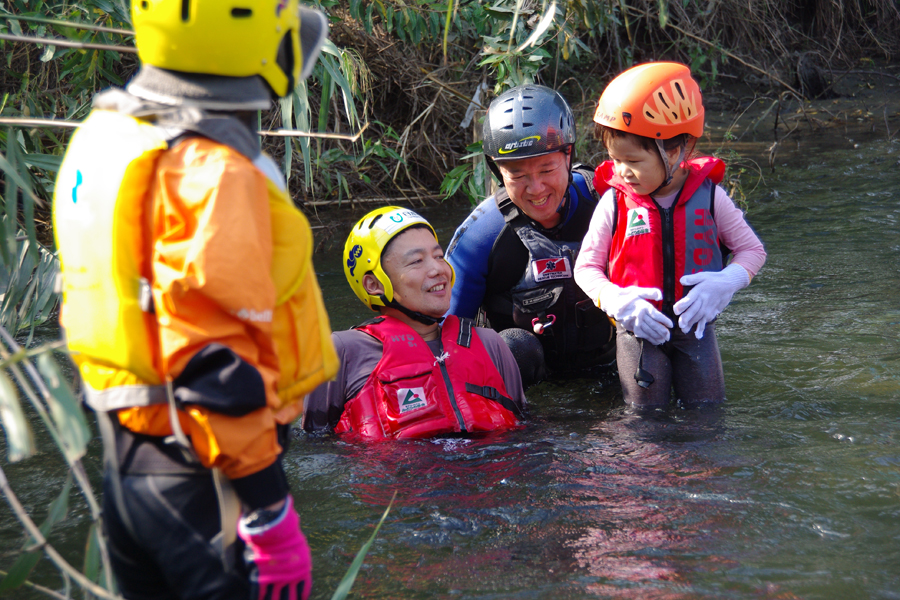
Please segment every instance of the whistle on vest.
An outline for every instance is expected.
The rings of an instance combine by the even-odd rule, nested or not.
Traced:
[[[536,317],[532,320],[532,324],[533,330],[535,334],[540,335],[548,328],[552,326],[555,322],[556,318],[554,314],[546,315],[546,318],[542,320],[540,317]]]

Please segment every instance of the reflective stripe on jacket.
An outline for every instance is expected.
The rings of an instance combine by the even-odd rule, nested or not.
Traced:
[[[514,403],[508,396],[504,381],[476,333],[471,320],[448,315],[441,329],[442,357],[436,358],[423,338],[408,325],[390,316],[381,316],[358,328],[381,341],[384,349],[382,359],[360,392],[346,404],[335,432],[352,433],[364,439],[384,439],[421,438],[456,432],[481,432],[514,428],[517,424]]]

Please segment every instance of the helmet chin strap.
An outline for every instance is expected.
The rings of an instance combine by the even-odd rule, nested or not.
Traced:
[[[394,300],[388,300],[385,294],[381,294],[380,298],[386,307],[394,308],[414,320],[426,325],[440,324],[444,319],[444,317],[435,318],[416,311],[413,311],[403,306]]]
[[[673,179],[675,171],[679,168],[686,154],[686,145],[682,144],[678,159],[675,163],[674,166],[670,164],[667,158],[667,154],[664,147],[664,141],[660,139],[656,139],[655,141],[666,171],[666,177],[663,183],[661,184],[649,194],[651,196],[655,194],[661,189],[665,187],[671,183]]]

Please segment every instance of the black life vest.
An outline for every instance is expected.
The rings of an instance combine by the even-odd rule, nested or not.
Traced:
[[[496,193],[495,198],[505,223],[492,248],[488,277],[489,282],[496,276],[509,278],[512,271],[520,275],[518,281],[506,289],[489,289],[484,304],[484,309],[492,328],[499,331],[513,326],[532,331],[535,318],[542,323],[555,321],[538,336],[543,346],[547,365],[553,372],[565,372],[609,363],[613,360],[615,344],[614,330],[605,314],[587,297],[574,281],[573,269],[581,244],[598,201],[591,188],[592,171],[579,165],[574,168],[573,182],[567,193],[568,210],[576,211],[559,227],[551,230],[543,229],[517,208],[503,187]],[[578,199],[570,197],[573,189]],[[528,257],[522,251],[523,245]]]

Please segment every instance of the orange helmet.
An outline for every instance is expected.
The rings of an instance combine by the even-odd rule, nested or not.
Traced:
[[[596,123],[615,129],[654,139],[666,140],[685,133],[698,138],[702,136],[704,120],[704,110],[701,91],[686,65],[672,62],[654,62],[635,66],[618,75],[605,89],[601,96],[593,119]]]

